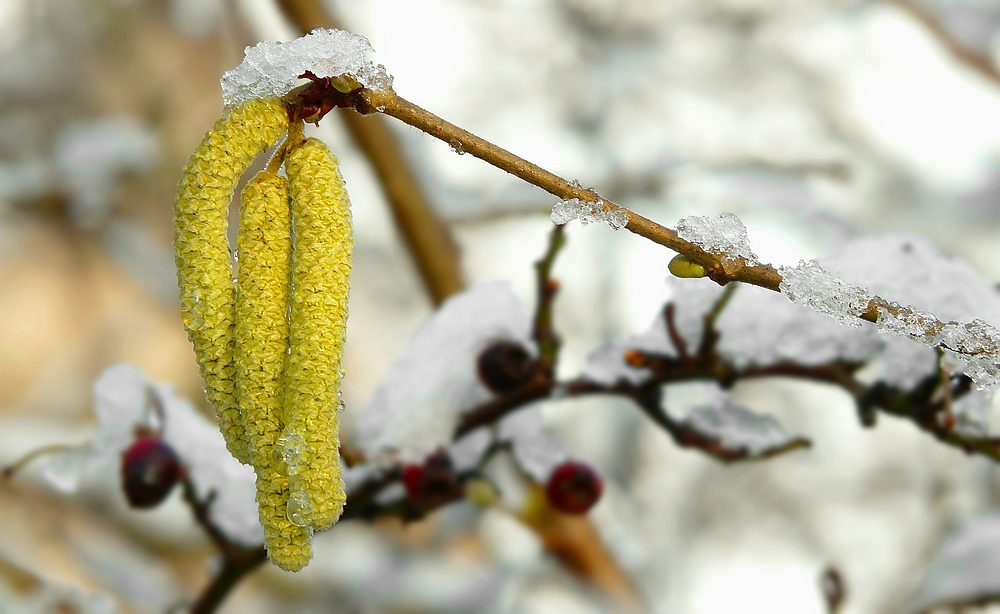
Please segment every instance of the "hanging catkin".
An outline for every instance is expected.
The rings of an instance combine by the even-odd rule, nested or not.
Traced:
[[[323,142],[309,139],[287,152],[285,164],[289,180],[294,234],[288,359],[286,364],[283,419],[285,427],[284,441],[291,493],[288,512],[292,521],[316,530],[328,528],[340,517],[345,499],[340,467],[338,426],[340,403],[341,363],[345,339],[353,239],[350,206],[337,160]]]
[[[229,204],[240,176],[255,157],[281,137],[288,127],[287,112],[282,102],[275,98],[251,100],[225,114],[205,136],[184,167],[175,202],[175,233],[174,240],[182,318],[195,352],[208,399],[214,407],[230,453],[243,463],[250,463],[248,446],[234,389],[234,329],[235,307],[232,262],[227,235]]]
[[[287,517],[289,490],[287,469],[280,460],[283,451],[278,443],[282,430],[281,414],[283,407],[283,372],[288,346],[288,324],[287,313],[291,274],[291,217],[286,179],[272,172],[263,170],[247,184],[242,193],[239,232],[237,238],[239,262],[237,281],[235,335],[236,391],[247,435],[251,460],[257,475],[257,500],[260,520],[264,530],[264,543],[270,559],[281,569],[296,571],[305,566],[311,558],[311,530],[291,523]]]

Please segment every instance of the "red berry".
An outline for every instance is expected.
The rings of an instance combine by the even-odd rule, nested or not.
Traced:
[[[402,481],[409,497],[419,507],[425,510],[433,509],[462,496],[463,492],[463,486],[455,473],[449,456],[444,452],[438,452],[427,458],[423,465],[408,465],[403,468],[402,475]]]
[[[183,470],[180,460],[170,446],[158,436],[145,436],[137,438],[122,457],[122,473],[123,487],[130,506],[137,508],[151,508],[157,506],[168,496],[182,476]]]
[[[573,461],[567,461],[555,468],[549,478],[545,491],[548,502],[555,509],[568,514],[585,514],[599,500],[603,490],[603,484],[601,479],[594,469],[585,463]]]
[[[478,357],[477,366],[479,377],[483,384],[493,392],[503,394],[513,392],[527,384],[535,374],[537,367],[537,363],[525,348],[517,343],[509,341],[499,341],[486,348]]]

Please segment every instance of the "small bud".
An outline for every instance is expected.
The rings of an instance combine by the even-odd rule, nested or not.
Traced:
[[[668,263],[668,269],[675,277],[682,278],[702,278],[708,276],[705,267],[690,260],[682,254],[678,254]]]
[[[183,470],[179,458],[169,445],[159,437],[148,436],[138,438],[124,454],[122,458],[122,473],[123,487],[130,506],[143,509],[155,507],[168,496],[182,476]]]
[[[648,366],[648,361],[646,356],[644,353],[637,350],[627,350],[623,355],[624,362],[628,365],[635,368],[640,368]]]
[[[603,484],[601,479],[594,469],[585,463],[574,461],[567,461],[555,468],[550,476],[545,490],[547,499],[550,505],[557,510],[569,514],[579,515],[584,514],[599,500],[603,490]]]
[[[423,465],[407,465],[402,471],[402,481],[409,497],[420,508],[426,510],[433,509],[464,495],[464,490],[462,485],[454,471],[450,457],[444,452],[438,452],[427,458]]]
[[[527,384],[535,374],[537,365],[534,359],[525,348],[516,342],[506,341],[499,341],[488,347],[480,354],[477,363],[479,378],[486,387],[496,393],[503,394],[515,391]]]

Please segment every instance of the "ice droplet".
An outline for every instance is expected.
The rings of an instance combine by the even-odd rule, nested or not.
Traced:
[[[308,524],[305,516],[312,510],[312,506],[307,495],[301,492],[297,492],[290,495],[286,508],[286,516],[291,523],[297,526],[305,526]]]
[[[449,141],[450,148],[453,152],[459,155],[463,155],[466,153],[464,147],[461,142],[454,138]]]

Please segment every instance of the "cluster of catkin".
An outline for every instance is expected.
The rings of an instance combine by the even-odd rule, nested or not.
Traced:
[[[237,245],[238,263],[236,281],[227,230],[228,209],[238,180],[256,156],[277,142],[289,129],[288,113],[281,99],[254,99],[228,111],[210,130],[185,165],[175,201],[175,252],[183,321],[194,348],[208,399],[216,410],[220,427],[232,456],[256,469],[257,501],[269,558],[282,569],[298,571],[312,559],[312,531],[328,528],[340,517],[345,500],[339,461],[338,418],[353,238],[349,202],[337,160],[323,142],[313,139],[286,142],[283,155],[287,179],[270,170],[259,172],[242,191]]]

